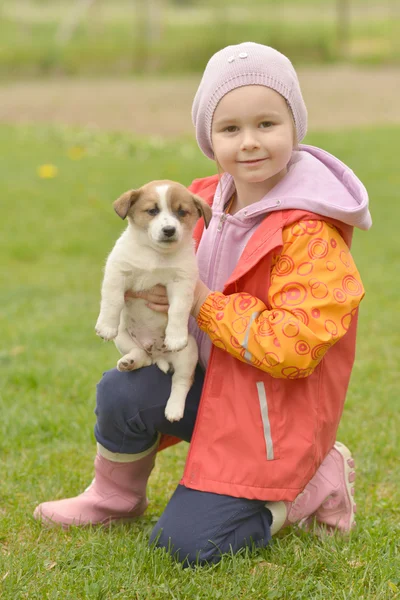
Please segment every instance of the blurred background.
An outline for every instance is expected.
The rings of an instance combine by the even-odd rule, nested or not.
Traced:
[[[0,4],[0,77],[2,81],[0,121],[56,121],[82,125],[91,124],[112,130],[127,130],[146,135],[178,135],[192,131],[190,120],[190,105],[202,71],[211,55],[225,45],[251,40],[273,46],[290,57],[298,70],[309,109],[311,126],[319,128],[366,124],[370,122],[396,122],[400,119],[397,105],[400,65],[400,0],[81,0],[3,0]]]
[[[2,45],[0,60],[1,74],[11,76],[122,74],[154,72],[163,73],[201,72],[207,59],[219,48],[239,40],[252,40],[270,45],[291,56],[297,64],[312,63],[317,64],[344,61],[360,64],[399,64],[400,58],[399,25],[400,11],[399,0],[138,0],[2,0],[0,32]]]

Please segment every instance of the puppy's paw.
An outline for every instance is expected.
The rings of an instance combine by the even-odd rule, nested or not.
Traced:
[[[168,421],[173,422],[181,420],[183,416],[185,407],[184,404],[176,403],[168,401],[168,402],[165,409],[165,417],[166,417]]]
[[[117,369],[121,372],[133,371],[146,366],[150,366],[152,363],[151,359],[143,353],[135,353],[135,355],[132,353],[124,355],[118,362],[117,365]]]
[[[123,372],[125,372],[135,370],[138,368],[135,362],[132,358],[126,357],[122,357],[117,363],[117,367],[118,371]]]
[[[100,323],[97,323],[95,327],[96,334],[103,339],[107,341],[108,341],[112,340],[116,338],[118,333],[118,327],[111,327],[104,325]]]
[[[166,360],[162,358],[159,358],[155,360],[155,364],[157,365],[160,370],[166,374],[170,371],[170,363]]]
[[[182,336],[173,336],[167,334],[165,338],[164,344],[165,350],[172,352],[177,352],[183,349],[187,346],[188,342],[188,338],[187,334]]]

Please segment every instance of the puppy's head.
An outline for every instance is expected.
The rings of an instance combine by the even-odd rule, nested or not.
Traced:
[[[137,190],[131,190],[126,192],[114,202],[114,208],[118,215],[123,219],[127,218],[136,231],[146,235],[152,246],[165,251],[169,251],[179,246],[182,241],[191,237],[194,226],[199,218],[203,217],[207,228],[212,215],[211,208],[199,197],[191,193],[181,184],[167,180],[150,182]]]

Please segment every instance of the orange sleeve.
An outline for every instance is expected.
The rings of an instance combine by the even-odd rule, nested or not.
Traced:
[[[364,294],[364,288],[348,247],[335,227],[323,221],[301,221],[283,229],[283,246],[280,252],[273,257],[268,300],[271,310],[260,300],[244,292],[226,296],[219,292],[212,292],[201,307],[197,320],[199,327],[209,335],[213,344],[225,350],[241,361],[251,364],[277,378],[298,378],[310,375],[331,346],[344,336]]]

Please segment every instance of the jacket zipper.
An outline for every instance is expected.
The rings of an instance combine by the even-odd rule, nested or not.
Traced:
[[[224,224],[227,219],[227,213],[222,213],[219,219],[219,222],[217,228],[218,236],[215,240],[211,258],[210,259],[208,274],[207,280],[212,290],[214,279],[214,270],[213,268],[215,263],[215,259],[218,252],[220,240],[221,240],[223,227]],[[201,347],[203,342],[206,335],[204,331],[200,331],[199,346]],[[211,358],[211,353],[209,358]]]
[[[218,232],[221,232],[223,227],[224,222],[227,220],[227,214],[225,213],[223,213],[220,218],[219,223],[217,229]]]
[[[227,214],[222,212],[217,228],[218,236],[215,241],[209,267],[208,276],[207,280],[211,287],[213,287],[214,277],[214,269],[215,259],[219,249],[220,242],[222,235],[223,226],[227,218]]]

